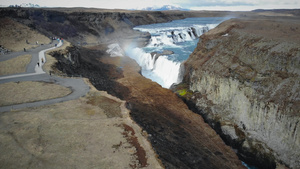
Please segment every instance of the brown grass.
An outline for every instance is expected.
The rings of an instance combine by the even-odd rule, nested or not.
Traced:
[[[26,71],[26,68],[29,63],[30,63],[32,55],[23,55],[6,61],[0,62],[0,76],[13,74],[22,73]]]
[[[0,106],[4,106],[16,104],[32,102],[50,99],[62,97],[67,95],[71,93],[71,90],[65,87],[58,85],[50,83],[40,82],[11,82],[9,83],[5,83],[0,85],[0,91],[1,95],[0,100]]]
[[[35,44],[37,40],[39,44],[46,44],[50,43],[50,39],[34,30],[26,26],[8,18],[0,18],[0,45],[2,45],[6,48],[13,51],[20,51],[24,49],[25,48],[27,49],[32,48],[38,46]],[[30,44],[25,43],[27,39]]]
[[[108,98],[100,95],[101,94],[94,94],[96,95],[88,96],[89,101],[87,103],[95,106],[99,106],[104,112],[107,116],[109,118],[118,117],[122,117],[120,106],[120,103],[118,101],[111,99]],[[90,113],[92,113],[91,111]]]
[[[139,163],[139,166],[133,165],[130,166],[133,168],[142,168],[147,166],[147,160],[146,153],[143,147],[142,148],[139,142],[138,143],[138,139],[135,135],[135,132],[133,128],[126,124],[123,124],[124,132],[122,133],[126,138],[129,143],[134,147],[135,147],[136,151],[135,153],[136,159]]]
[[[37,108],[29,108],[0,114],[0,127],[2,129],[0,132],[0,146],[1,152],[0,157],[0,161],[4,161],[3,168],[30,168],[32,163],[32,158],[25,154],[28,152],[34,154],[41,168],[59,168],[62,166],[69,168],[73,166],[80,168],[88,168],[95,165],[99,168],[129,168],[134,165],[137,167],[141,166],[137,160],[136,154],[138,150],[127,140],[130,138],[134,139],[136,145],[140,145],[142,149],[146,152],[147,161],[145,169],[162,168],[155,157],[155,154],[149,142],[140,134],[141,128],[129,118],[129,110],[126,109],[125,102],[118,99],[102,91],[97,91],[94,87],[90,85],[91,89],[87,95],[78,99]],[[105,97],[109,100],[119,101],[120,109],[122,117],[108,118],[101,106],[97,105],[87,104],[89,102],[93,102],[93,96]],[[91,85],[88,80],[84,79],[87,84]],[[123,124],[129,126],[124,129]],[[52,163],[45,163],[45,161],[52,161]],[[123,135],[127,132],[128,138]],[[18,146],[14,143],[18,140]],[[29,151],[24,152],[24,148]]]

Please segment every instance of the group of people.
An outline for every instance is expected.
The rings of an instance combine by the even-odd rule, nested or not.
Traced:
[[[54,41],[52,40],[62,41],[63,43],[63,38],[54,37],[50,37],[51,40]],[[51,43],[52,43],[52,42],[51,41]]]
[[[40,65],[40,62],[38,60],[37,64],[39,68]],[[41,59],[42,65],[44,62],[44,58]]]
[[[59,41],[63,41],[63,38],[51,37],[49,38],[53,41],[53,40],[57,40],[59,43]],[[41,58],[41,62],[42,64],[40,64],[40,61],[37,62],[37,65],[38,67],[43,66],[41,65],[44,64],[44,58]],[[26,44],[30,44],[28,40],[26,40]],[[40,44],[38,43],[40,42],[36,41],[36,45]],[[26,48],[24,48],[24,52],[26,52]],[[50,70],[49,74],[50,72],[50,77],[52,73]],[[57,47],[57,43],[56,42],[55,47]],[[52,43],[53,42],[50,43],[51,45]]]

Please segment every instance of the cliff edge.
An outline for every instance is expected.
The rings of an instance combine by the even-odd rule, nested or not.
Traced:
[[[217,27],[202,36],[196,48],[184,65],[185,73],[183,83],[177,86],[177,91],[187,102],[192,109],[203,115],[205,119],[227,142],[237,149],[240,157],[249,163],[257,165],[263,168],[275,168],[276,163],[280,163],[292,168],[300,168],[300,128],[299,124],[300,116],[300,82],[300,18],[282,17],[262,17],[254,18],[232,19],[224,22]]]

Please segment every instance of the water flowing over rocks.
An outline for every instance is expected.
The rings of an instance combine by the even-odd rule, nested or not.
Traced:
[[[149,32],[151,36],[150,40],[146,47],[140,48],[134,48],[127,50],[126,54],[130,57],[134,59],[142,68],[142,75],[158,83],[165,88],[169,88],[173,84],[177,84],[181,82],[181,76],[179,76],[182,62],[187,59],[197,45],[198,39],[200,35],[216,26],[224,20],[229,18],[225,17],[219,17],[217,18],[210,17],[206,18],[187,18],[182,20],[178,20],[166,23],[153,24],[147,25],[143,25],[132,28],[138,30],[142,32]]]
[[[276,163],[281,163],[291,168],[300,168],[300,128],[299,124],[300,118],[300,85],[300,27],[299,20],[285,18],[245,19],[237,19],[233,19],[224,22],[217,27],[202,36],[196,49],[185,63],[185,74],[183,82],[174,89],[180,94],[193,110],[203,115],[204,119],[232,146],[238,151],[239,156],[250,164],[254,164],[262,168],[275,168]]]

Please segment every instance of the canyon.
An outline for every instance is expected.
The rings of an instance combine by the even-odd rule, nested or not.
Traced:
[[[261,168],[273,168],[282,165],[292,168],[299,168],[300,151],[299,120],[299,61],[300,57],[299,40],[300,26],[299,17],[295,11],[267,12],[275,16],[263,16],[262,12],[247,12],[241,13],[196,11],[192,12],[172,11],[161,12],[157,11],[153,12],[95,9],[72,8],[62,9],[28,9],[2,8],[0,12],[1,17],[15,20],[49,37],[62,37],[74,45],[63,51],[50,53],[57,59],[57,63],[53,66],[57,75],[78,76],[86,77],[97,88],[126,101],[126,106],[130,111],[130,117],[147,133],[147,137],[161,162],[165,168],[245,168],[231,147],[236,149],[238,156],[249,164],[253,164]],[[225,16],[229,15],[239,18],[227,21],[201,36],[197,47],[190,57],[184,64],[185,73],[181,84],[172,87],[173,92],[141,76],[139,67],[135,61],[125,56],[121,57],[110,57],[106,52],[108,44],[117,43],[122,47],[134,43],[138,46],[144,46],[149,41],[149,34],[132,30],[134,26],[146,24],[168,22],[172,20],[193,17],[204,17]],[[224,143],[222,137],[228,145]]]
[[[300,25],[298,19],[281,17],[275,20],[271,17],[263,17],[254,19],[232,19],[221,24],[215,29],[203,35],[197,47],[193,53],[185,63],[185,74],[183,83],[177,86],[177,90],[188,90],[187,94],[183,95],[183,97],[192,109],[201,114],[208,123],[231,145],[236,148],[242,159],[253,158],[251,164],[258,164],[262,168],[271,168],[276,166],[275,161],[285,164],[291,168],[298,168],[300,165],[300,137],[299,124],[300,116],[299,112],[300,108],[299,92],[300,54],[299,42]]]

